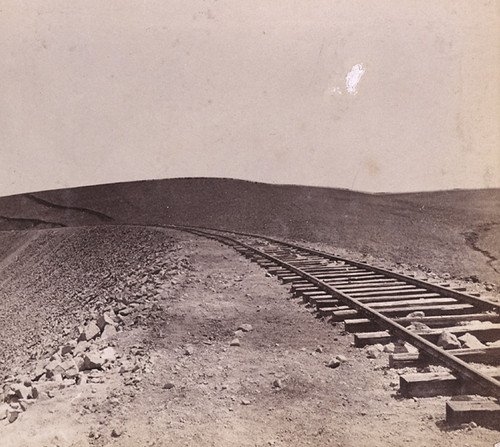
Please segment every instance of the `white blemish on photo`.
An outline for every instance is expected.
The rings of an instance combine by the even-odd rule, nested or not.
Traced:
[[[347,74],[346,79],[346,88],[348,92],[354,95],[357,94],[356,87],[364,73],[365,73],[365,69],[363,68],[362,64],[357,64],[352,67],[351,71]]]

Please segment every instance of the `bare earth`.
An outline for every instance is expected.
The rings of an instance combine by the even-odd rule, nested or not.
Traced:
[[[35,365],[78,337],[78,326],[96,320],[105,310],[121,314],[117,335],[105,340],[95,339],[86,348],[96,351],[113,347],[116,355],[100,368],[83,371],[84,381],[77,386],[74,379],[32,381],[41,393],[14,422],[0,421],[0,446],[287,446],[491,446],[500,441],[500,432],[472,425],[450,428],[444,423],[446,398],[401,399],[398,395],[398,371],[388,369],[388,353],[377,359],[367,359],[366,351],[352,346],[352,336],[343,332],[342,327],[315,318],[310,309],[291,298],[287,288],[256,265],[220,244],[175,231],[132,228],[38,230],[36,239],[31,232],[2,233],[4,250],[0,267],[2,321],[10,322],[1,328],[0,372],[8,385],[33,376]],[[340,366],[332,369],[326,365],[338,355],[343,356]],[[230,346],[236,337],[240,346]]]

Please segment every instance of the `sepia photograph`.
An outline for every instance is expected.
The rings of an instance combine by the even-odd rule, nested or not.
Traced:
[[[0,283],[0,447],[303,447],[500,446],[500,1],[438,0],[239,0],[44,0],[4,0],[0,5]]]

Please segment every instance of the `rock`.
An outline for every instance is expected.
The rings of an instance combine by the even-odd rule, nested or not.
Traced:
[[[39,392],[37,387],[33,386],[31,388],[31,394],[33,399],[38,399],[39,395]]]
[[[134,310],[134,309],[135,308],[130,306],[120,310],[119,313],[120,316],[127,316],[131,314]]]
[[[80,373],[76,376],[75,381],[76,385],[82,385],[87,383],[87,377],[83,374]]]
[[[175,384],[171,382],[167,382],[163,387],[163,389],[171,389],[175,387]]]
[[[389,343],[384,346],[384,352],[389,353],[394,353],[395,351],[395,344],[393,343]]]
[[[374,344],[376,345],[369,346],[366,351],[367,353],[367,357],[375,359],[378,358],[383,351],[384,349],[383,345],[379,344]]]
[[[63,358],[62,360],[61,354],[60,356],[58,352],[56,352],[50,357],[50,361],[53,361],[62,362]]]
[[[107,325],[115,326],[118,323],[114,320],[114,316],[109,312],[105,312],[104,314],[99,317],[97,321],[97,325],[102,333],[103,329],[104,330]]]
[[[27,386],[23,384],[20,384],[15,386],[12,390],[15,394],[15,396],[19,399],[27,400],[28,399],[36,399],[38,396],[38,391],[36,387],[31,386]]]
[[[67,354],[72,354],[76,346],[76,342],[73,341],[72,343],[69,343],[65,345],[60,348],[60,353],[63,357]]]
[[[422,311],[416,311],[407,315],[406,318],[421,318],[425,317],[425,313]]]
[[[125,360],[127,361],[123,361],[119,371],[121,375],[122,374],[129,372],[133,372],[137,371],[140,367],[135,363],[134,363],[131,361]]]
[[[242,399],[241,401],[242,405],[250,405],[251,403],[251,401],[247,399]]]
[[[90,352],[84,355],[83,358],[84,361],[83,370],[85,370],[100,369],[102,366],[104,362],[100,355],[97,352],[93,351],[95,352]]]
[[[7,409],[7,418],[9,423],[11,423],[15,422],[18,418],[22,410]]]
[[[34,404],[34,401],[32,400],[28,400],[22,399],[20,400],[19,401],[19,405],[21,410],[26,412],[30,405]]]
[[[6,404],[0,404],[0,422],[8,417],[8,410],[11,408]]]
[[[334,359],[330,361],[325,365],[328,367],[333,369],[339,367],[341,363],[338,359]]]
[[[31,387],[27,387],[23,384],[18,384],[13,387],[13,390],[18,399],[24,399],[33,398],[32,391]]]
[[[90,322],[83,330],[80,334],[79,339],[78,337],[78,342],[83,341],[88,341],[92,340],[98,336],[99,336],[101,332],[99,328],[94,322]]]
[[[241,324],[238,328],[238,330],[242,330],[244,332],[249,332],[253,330],[253,329],[252,325],[248,324]]]
[[[275,388],[279,388],[280,390],[283,386],[281,379],[276,379],[275,381],[274,379],[273,386]]]
[[[50,379],[53,381],[59,383],[63,383],[64,379],[63,375],[60,373],[56,374]]]
[[[477,349],[484,348],[485,346],[478,338],[469,333],[467,333],[457,339],[462,343],[462,347],[464,348]]]
[[[315,351],[319,353],[323,353],[323,348],[322,346],[318,346]]]
[[[117,333],[116,327],[113,325],[106,325],[104,328],[104,329],[101,334],[101,339],[105,340],[110,338],[114,337]]]
[[[45,374],[46,370],[45,367],[48,361],[44,360],[39,360],[41,361],[38,361],[35,367],[35,369],[32,375],[31,376],[34,381],[39,380],[41,376]]]
[[[61,375],[65,373],[64,367],[63,367],[61,362],[57,360],[53,360],[46,365],[45,369],[46,373],[46,377],[50,379],[51,378],[56,375],[61,374]]]
[[[111,433],[111,437],[116,438],[120,437],[123,433],[123,431],[122,430],[118,428],[114,428]]]
[[[112,347],[108,347],[99,352],[101,356],[101,357],[104,362],[114,362],[116,359],[116,352],[114,348]]]
[[[406,328],[406,329],[410,331],[416,332],[430,330],[431,328],[425,324],[417,321],[413,322]]]
[[[82,354],[88,350],[90,348],[91,344],[87,341],[80,341],[75,348],[73,352],[73,356],[75,357],[80,354]]]
[[[184,355],[190,356],[194,354],[194,348],[191,346],[186,346],[184,350]]]
[[[74,359],[73,359],[79,371],[83,371],[84,369],[85,362],[84,359],[83,354],[79,354],[78,356],[74,357]]]
[[[17,402],[19,398],[18,397],[15,393],[15,392],[11,390],[7,392],[6,391],[3,395],[3,400],[2,398],[1,403],[5,403],[10,404]]]
[[[79,371],[79,367],[78,365],[73,358],[70,358],[63,362],[62,367],[64,368],[64,372],[63,376],[67,378],[74,378],[78,375]]]
[[[461,348],[461,344],[460,342],[455,335],[447,331],[443,331],[440,335],[438,340],[437,345],[442,347],[445,349],[457,349]]]
[[[230,343],[230,346],[238,347],[242,345],[241,344],[238,338],[233,339]]]
[[[343,355],[338,355],[334,358],[337,360],[341,363],[343,363],[347,362],[347,358]]]
[[[240,337],[244,335],[244,332],[242,330],[238,330],[234,332],[235,337]]]

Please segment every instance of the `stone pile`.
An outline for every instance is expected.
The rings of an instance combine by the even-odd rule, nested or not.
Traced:
[[[190,268],[189,261],[179,251],[179,247],[162,245],[151,252],[147,252],[146,247],[138,253],[134,271],[118,269],[114,272],[93,270],[86,273],[80,283],[85,283],[85,294],[79,294],[84,308],[79,313],[81,319],[83,313],[90,317],[82,327],[65,331],[72,339],[62,344],[49,355],[45,354],[36,363],[24,368],[22,373],[6,376],[1,384],[0,393],[0,420],[12,423],[35,401],[53,398],[61,388],[104,382],[106,372],[112,370],[122,375],[126,385],[138,383],[137,373],[146,368],[139,351],[122,356],[117,353],[117,334],[147,321],[165,318],[164,309],[161,303]],[[94,288],[93,282],[100,284]]]
[[[33,370],[25,377],[8,376],[5,380],[2,387],[0,414],[0,420],[7,419],[11,423],[37,399],[46,399],[54,397],[55,390],[70,386],[101,382],[101,374],[92,373],[96,370],[101,371],[114,365],[118,358],[112,340],[117,331],[119,320],[112,311],[103,313],[97,321],[92,321],[80,329],[79,338],[63,345],[49,357],[38,361]]]

